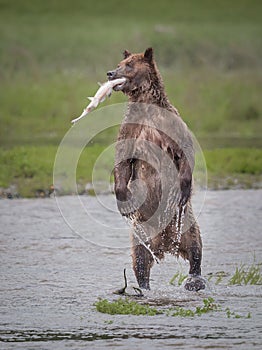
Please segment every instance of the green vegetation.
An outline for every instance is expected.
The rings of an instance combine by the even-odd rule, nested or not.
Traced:
[[[236,267],[236,269],[234,275],[230,278],[229,283],[231,285],[258,285],[262,285],[262,280],[261,267],[262,263],[257,265],[253,265],[249,267],[244,266],[246,265],[241,265],[240,267]]]
[[[106,299],[100,300],[97,302],[95,304],[97,311],[113,315],[115,314],[134,315],[145,315],[152,316],[157,314],[161,314],[162,312],[156,309],[151,307],[148,305],[142,305],[137,302],[126,299],[125,299],[120,298],[115,301],[111,302]]]
[[[176,285],[176,282],[178,286],[181,286],[183,282],[188,276],[188,275],[181,273],[183,272],[179,272],[177,273],[173,276],[169,282],[172,285]]]
[[[9,149],[0,148],[0,162],[1,166],[0,179],[0,188],[6,188],[11,184],[16,185],[18,193],[22,196],[29,197],[34,197],[36,189],[48,189],[53,182],[53,168],[57,147],[53,145],[43,146],[26,145],[28,146],[16,146]],[[235,186],[240,186],[246,188],[254,187],[255,181],[261,181],[261,175],[258,173],[262,157],[262,149],[225,149],[223,150],[208,150],[204,151],[208,172],[208,184],[209,188],[231,188]],[[99,156],[105,148],[105,145],[96,143],[84,149],[81,155],[77,166],[76,179],[78,186],[78,192],[82,193],[86,184],[92,182],[93,168]],[[108,174],[113,170],[113,152],[103,158],[96,172],[96,180],[103,181],[109,181]],[[222,183],[221,178],[226,180]],[[230,164],[231,160],[233,164]]]
[[[224,282],[226,278],[226,283],[229,285],[262,285],[262,276],[261,269],[262,263],[256,263],[255,258],[254,261],[251,266],[246,266],[245,264],[241,264],[240,267],[237,266],[233,275],[231,276],[223,271],[220,271],[213,274],[213,273],[209,274],[208,281],[210,281],[214,278],[216,278],[215,284],[224,283]]]
[[[237,318],[242,318],[244,317],[234,312],[232,312],[229,308],[225,308],[227,309],[225,310],[227,318],[232,318],[230,317]],[[250,317],[251,319],[251,313],[249,312],[245,318],[249,319]]]
[[[169,309],[167,313],[167,315],[172,316],[189,317],[200,316],[203,314],[205,314],[211,311],[215,311],[219,310],[219,306],[215,303],[214,304],[214,299],[211,297],[210,297],[206,299],[203,299],[203,306],[198,306],[194,309],[196,310],[186,309],[182,307],[176,307],[175,310]]]
[[[187,309],[180,307],[170,308],[166,310],[159,310],[148,305],[143,305],[135,301],[130,300],[127,298],[124,299],[120,298],[115,301],[111,302],[106,299],[100,300],[97,302],[95,304],[97,311],[104,313],[111,314],[122,314],[129,315],[127,314],[136,315],[145,315],[152,316],[160,314],[165,314],[169,316],[191,317],[198,316],[208,312],[218,310],[218,305],[215,304],[213,298],[209,297],[209,298],[203,300],[203,306],[201,307],[199,306],[194,309],[196,310]]]
[[[216,279],[215,284],[217,285],[222,282],[223,278],[228,277],[229,274],[228,274],[223,271],[219,271],[215,273],[209,273],[208,276],[208,281],[210,281],[215,277]]]
[[[205,150],[204,153],[207,165],[207,170],[211,173],[215,173],[219,175],[235,173],[243,174],[247,174],[258,175],[261,173],[262,165],[261,149],[248,149],[240,148],[236,149],[231,147],[230,149],[218,150],[220,149],[210,150]]]
[[[152,45],[170,99],[177,107],[204,149],[207,163],[210,186],[214,188],[228,188],[237,185],[247,188],[261,186],[261,130],[262,101],[261,97],[262,77],[262,25],[262,8],[261,1],[234,0],[230,2],[222,0],[217,4],[207,0],[189,1],[170,0],[156,1],[129,1],[122,6],[118,0],[99,2],[92,0],[65,0],[61,2],[33,0],[19,1],[0,0],[0,168],[0,187],[6,187],[15,183],[23,196],[34,196],[35,188],[48,188],[52,181],[52,167],[57,147],[70,126],[70,120],[79,115],[87,103],[86,96],[93,94],[97,88],[97,81],[106,81],[106,72],[116,66],[124,49],[136,52]],[[88,148],[93,160],[116,132],[111,130],[98,139],[94,147]],[[83,169],[80,161],[77,176],[80,185],[91,180],[91,161],[83,156],[88,165]],[[116,93],[102,105],[127,101],[122,94]]]
[[[120,298],[116,300],[111,302],[106,299],[100,299],[94,304],[98,312],[114,315],[134,315],[138,316],[142,315],[151,316],[159,315],[163,314],[167,316],[176,317],[191,317],[200,316],[207,313],[211,312],[222,311],[220,306],[216,303],[212,297],[207,298],[203,299],[203,305],[195,307],[195,309],[190,309],[182,307],[171,307],[167,309],[157,309],[146,304],[141,304],[141,302],[134,301],[127,298],[124,299]],[[227,318],[233,317],[234,318],[251,318],[250,312],[246,317],[238,314],[232,311],[228,307],[225,310]],[[110,320],[110,324],[114,321]]]
[[[225,148],[221,149],[204,150],[204,155],[207,167],[208,183],[209,188],[218,189],[243,188],[247,189],[250,188],[261,188],[262,178],[262,149],[248,148]]]
[[[227,273],[224,271],[218,271],[214,273],[208,273],[207,278],[209,282],[211,281],[217,285],[221,283],[228,285],[262,285],[262,274],[261,270],[262,264],[261,262],[257,262],[254,254],[254,260],[252,264],[248,266],[245,264],[241,264],[240,266],[236,266],[235,270],[233,274]],[[180,271],[173,276],[169,282],[169,284],[174,285],[181,286],[184,280],[189,276]]]

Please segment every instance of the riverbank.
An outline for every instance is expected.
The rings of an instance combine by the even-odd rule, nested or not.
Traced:
[[[56,146],[22,146],[9,149],[0,149],[0,164],[3,166],[0,174],[0,197],[46,197],[53,193],[53,167],[57,150]],[[206,162],[209,189],[239,189],[262,188],[262,149],[242,148],[221,148],[223,149],[205,150],[203,152]],[[106,146],[95,144],[85,149],[82,153],[78,162],[76,173],[76,181],[78,185],[78,192],[81,194],[87,193],[92,194],[92,180],[94,165]],[[101,168],[98,180],[102,181],[106,178],[104,174],[110,173],[113,168],[113,153],[112,156],[106,158],[100,166]],[[59,188],[59,194],[68,194],[64,189]]]

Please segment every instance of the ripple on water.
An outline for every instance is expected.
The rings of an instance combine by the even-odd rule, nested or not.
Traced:
[[[7,349],[63,349],[67,346],[76,349],[89,347],[93,349],[118,348],[122,350],[132,348],[155,349],[173,348],[186,349],[230,348],[247,349],[260,349],[262,344],[261,335],[262,308],[261,299],[262,294],[261,286],[229,286],[223,282],[217,285],[211,280],[207,290],[196,293],[187,292],[181,287],[170,285],[169,281],[178,270],[186,274],[188,270],[188,264],[168,255],[163,263],[155,264],[152,270],[152,290],[146,293],[142,301],[161,309],[177,306],[192,308],[203,305],[203,299],[212,296],[223,310],[219,312],[211,312],[198,317],[185,318],[162,315],[150,316],[110,315],[98,313],[93,305],[99,297],[113,300],[119,297],[111,292],[123,286],[123,269],[126,267],[130,293],[136,282],[132,271],[128,237],[121,237],[129,234],[129,230],[113,230],[110,234],[111,245],[102,247],[88,242],[71,231],[62,218],[54,200],[50,199],[23,200],[0,201],[1,222],[0,233],[1,248],[0,321],[0,347]],[[225,272],[225,276],[233,274],[237,265],[252,263],[254,251],[258,262],[262,251],[260,232],[261,222],[261,191],[236,191],[226,191],[208,192],[206,203],[199,219],[204,244],[203,257],[203,275],[207,277],[209,273]],[[106,231],[93,221],[88,225],[84,219],[82,224],[105,243],[107,239]],[[101,209],[100,214],[106,220],[117,223],[119,218],[117,213]],[[251,312],[251,318],[226,318],[225,308],[244,316]],[[60,198],[68,204],[73,203],[71,208],[72,214],[77,209],[76,204],[70,197]],[[100,209],[94,204],[93,216]],[[113,199],[108,197],[107,202],[113,204]],[[77,216],[77,220],[82,220],[81,216]]]

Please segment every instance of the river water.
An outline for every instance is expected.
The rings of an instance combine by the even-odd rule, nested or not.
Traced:
[[[149,316],[114,315],[103,314],[96,311],[94,304],[100,297],[112,300],[119,298],[111,292],[123,286],[123,269],[126,268],[129,285],[136,285],[131,266],[128,231],[125,223],[115,209],[115,201],[113,196],[107,195],[98,198],[87,196],[71,196],[48,199],[20,199],[0,201],[0,249],[1,273],[0,296],[0,349],[173,349],[262,349],[262,319],[261,286],[229,286],[226,278],[216,285],[216,279],[211,279],[206,290],[198,293],[185,291],[182,287],[170,285],[169,281],[177,271],[187,272],[188,263],[168,256],[164,262],[154,266],[152,270],[151,291],[147,292],[141,302],[147,302],[160,308],[170,307],[176,305],[191,308],[202,305],[203,298],[212,296],[222,311],[208,313],[200,316],[186,318],[163,315]],[[262,215],[261,190],[231,190],[227,191],[208,191],[203,205],[201,197],[195,197],[195,205],[201,208],[198,220],[201,228],[204,247],[203,254],[203,276],[207,277],[220,271],[232,276],[237,265],[254,263],[254,254],[257,262],[261,262],[262,245],[261,240]],[[242,316],[242,318],[226,317],[225,308]],[[252,318],[245,318],[249,312]]]

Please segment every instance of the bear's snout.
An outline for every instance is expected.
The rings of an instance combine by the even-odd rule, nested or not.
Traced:
[[[111,78],[111,80],[115,78],[116,74],[116,73],[115,69],[114,71],[109,71],[108,70],[107,75],[110,81]]]

